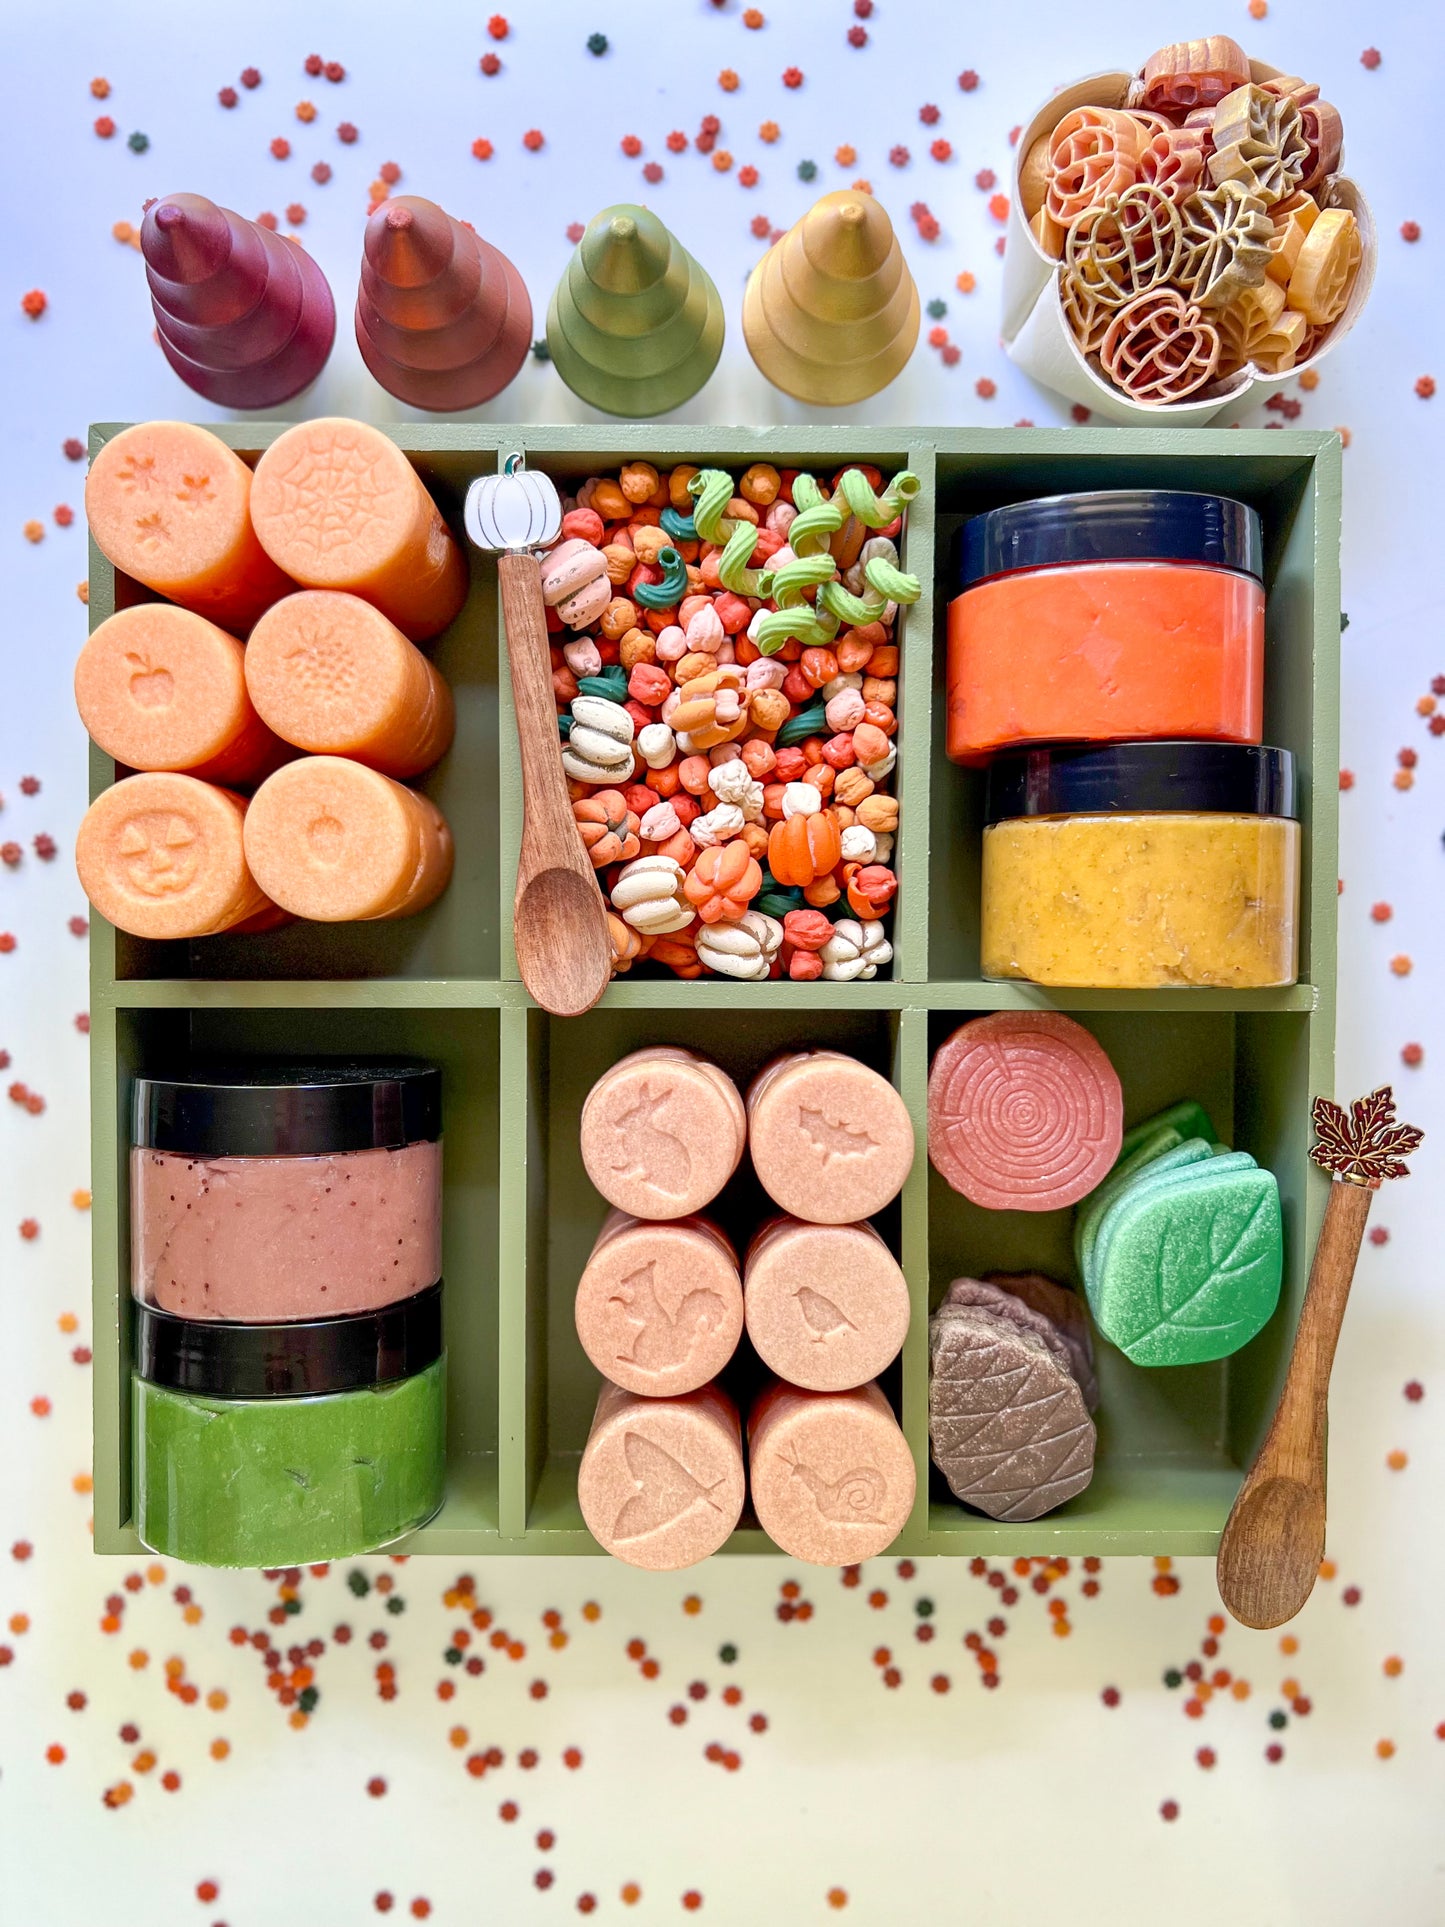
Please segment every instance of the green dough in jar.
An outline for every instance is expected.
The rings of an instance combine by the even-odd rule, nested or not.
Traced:
[[[1232,1354],[1257,1334],[1276,1308],[1282,1279],[1283,1235],[1278,1187],[1273,1174],[1254,1165],[1245,1153],[1223,1154],[1182,1172],[1138,1180],[1114,1201],[1098,1231],[1087,1293],[1098,1328],[1135,1363],[1147,1367],[1208,1362]]]
[[[319,1563],[382,1549],[422,1524],[442,1505],[445,1470],[445,1358],[423,1371],[376,1388],[314,1397],[224,1400],[169,1390],[135,1375],[133,1393],[135,1523],[141,1541],[157,1552],[197,1565],[263,1568]]]
[[[1174,986],[1267,987],[1295,982],[1300,828],[1294,820],[1246,814],[1165,812],[1020,817],[993,823],[983,837],[981,964],[985,978],[1020,978],[1056,987],[1155,988]]]

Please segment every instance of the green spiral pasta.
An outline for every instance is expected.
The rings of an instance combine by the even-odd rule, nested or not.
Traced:
[[[748,565],[757,543],[759,532],[757,526],[742,520],[728,520],[723,524],[729,531],[725,547],[718,561],[718,576],[723,586],[734,594],[765,600],[773,593],[774,578],[771,572],[752,569]]]
[[[836,618],[803,605],[765,612],[751,631],[751,639],[762,655],[775,655],[787,640],[794,639],[803,642],[805,646],[829,646],[836,636],[839,624]]]
[[[897,519],[919,492],[922,486],[920,478],[911,471],[903,470],[893,477],[881,497],[875,494],[861,470],[852,467],[841,476],[837,492],[844,497],[852,514],[869,528],[884,528]]]
[[[825,554],[797,557],[772,574],[773,597],[779,609],[795,608],[802,602],[806,591],[819,588],[834,579],[835,569],[832,556]]]
[[[810,475],[801,474],[795,478],[792,491],[794,506],[797,512],[787,531],[787,540],[795,555],[801,557],[816,554],[826,550],[829,537],[843,526],[844,513],[832,503],[824,501],[815,478]]]
[[[918,601],[921,595],[921,583],[918,578],[900,570],[884,556],[874,556],[864,565],[864,575],[871,587],[886,600],[901,604],[910,604]]]
[[[678,551],[669,545],[658,550],[657,562],[663,573],[663,580],[657,584],[639,583],[633,593],[633,600],[649,610],[659,610],[677,605],[687,589],[687,567]]]
[[[732,477],[725,471],[716,469],[702,469],[688,479],[687,488],[694,499],[693,522],[697,535],[706,542],[720,544],[726,541],[725,529],[730,519],[725,517],[724,512],[733,495]]]
[[[860,626],[879,620],[886,609],[887,599],[881,594],[859,597],[852,594],[841,581],[833,580],[823,585],[819,590],[818,603],[831,616],[852,626]]]

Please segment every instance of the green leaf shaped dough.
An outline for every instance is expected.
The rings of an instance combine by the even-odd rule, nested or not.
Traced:
[[[1272,1173],[1261,1169],[1221,1169],[1219,1159],[1193,1169],[1188,1181],[1120,1199],[1113,1208],[1110,1235],[1096,1244],[1094,1290],[1089,1294],[1099,1329],[1137,1365],[1158,1366],[1204,1362],[1230,1355],[1254,1337],[1276,1309],[1282,1277],[1283,1241],[1278,1187]]]

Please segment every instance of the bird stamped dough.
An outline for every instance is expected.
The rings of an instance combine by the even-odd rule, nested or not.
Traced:
[[[818,1225],[783,1216],[760,1229],[746,1256],[743,1291],[747,1332],[754,1348],[768,1367],[798,1387],[820,1391],[849,1390],[875,1377],[898,1355],[909,1326],[908,1287],[900,1266],[878,1232],[870,1224]]]

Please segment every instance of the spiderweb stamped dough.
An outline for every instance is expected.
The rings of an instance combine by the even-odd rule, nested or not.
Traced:
[[[1184,255],[1178,286],[1198,308],[1226,307],[1239,293],[1265,279],[1274,232],[1264,200],[1237,181],[1230,180],[1188,196],[1182,208]]]
[[[1079,217],[1069,229],[1064,252],[1065,274],[1103,306],[1116,309],[1141,294],[1171,283],[1182,255],[1183,237],[1179,211],[1167,193],[1156,185],[1136,185],[1121,195],[1112,195]]]
[[[1119,1080],[1104,1050],[1084,1028],[1056,1011],[997,1012],[965,1023],[941,1045],[933,1060],[928,1086],[929,1158],[950,1186],[984,1208],[1048,1211],[1076,1203],[1104,1178],[1117,1156],[1122,1134],[1122,1094]]]
[[[1082,105],[1063,117],[1050,137],[1048,183],[1045,206],[1051,218],[1065,229],[1077,217],[1112,193],[1121,193],[1135,182],[1139,155],[1146,140],[1146,129],[1125,111]]]
[[[1344,208],[1326,209],[1311,227],[1298,254],[1288,287],[1288,306],[1302,313],[1311,325],[1319,328],[1334,323],[1346,306],[1362,257],[1362,243],[1355,215]]]
[[[1219,331],[1196,307],[1188,304],[1173,287],[1143,295],[1116,312],[1099,348],[1101,363],[1110,380],[1137,402],[1160,404],[1181,399],[1207,384],[1218,372],[1221,350]]]
[[[1294,98],[1274,96],[1251,82],[1228,95],[1216,108],[1213,125],[1214,148],[1209,160],[1210,175],[1215,184],[1234,179],[1272,204],[1296,191],[1309,166],[1309,146],[1303,130],[1300,109]]]

